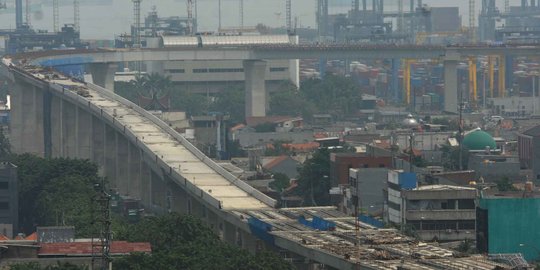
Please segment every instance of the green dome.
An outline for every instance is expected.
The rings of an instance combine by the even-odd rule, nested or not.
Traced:
[[[492,136],[486,132],[485,132],[481,130],[477,130],[468,134],[464,137],[463,144],[466,147],[470,150],[485,150],[488,146],[491,150],[496,149],[496,143]]]

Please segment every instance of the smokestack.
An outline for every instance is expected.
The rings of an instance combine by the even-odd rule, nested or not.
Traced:
[[[21,0],[16,0],[16,28],[19,29],[23,24],[23,1]]]

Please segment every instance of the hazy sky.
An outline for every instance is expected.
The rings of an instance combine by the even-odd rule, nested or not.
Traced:
[[[129,31],[129,26],[133,21],[133,6],[131,0],[81,0],[81,32],[83,38],[100,39],[112,39],[117,34]],[[260,22],[275,27],[285,25],[285,0],[244,0],[244,26],[253,26]],[[160,16],[186,16],[186,0],[142,0],[142,14],[147,14],[154,5]],[[206,31],[216,30],[218,25],[218,0],[198,0],[199,30]],[[316,0],[292,0],[292,9],[293,17],[297,17],[300,25],[308,27],[315,27],[315,20]],[[51,1],[31,0],[34,8],[31,23],[35,28],[53,30]],[[222,25],[226,27],[239,26],[239,0],[222,0]],[[423,2],[431,6],[459,6],[464,24],[468,19],[468,0],[424,0]],[[73,23],[73,8],[70,0],[63,0],[59,2],[67,4],[60,7],[60,21],[62,23]],[[15,23],[14,13],[3,11],[0,15],[0,28],[13,28]],[[331,14],[349,9],[351,0],[329,0],[334,3],[330,9]],[[388,10],[396,9],[396,0],[385,0]],[[511,4],[517,5],[521,0],[511,0]],[[481,0],[477,0],[476,9],[480,9]],[[503,0],[497,0],[498,4],[502,10]],[[13,2],[15,0],[0,0],[2,2]],[[408,1],[405,0],[405,7],[408,7]],[[98,6],[94,3],[104,3]],[[40,6],[35,3],[42,3]]]

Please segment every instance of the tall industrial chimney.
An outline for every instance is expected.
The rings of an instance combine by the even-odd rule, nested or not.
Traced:
[[[16,0],[16,28],[19,29],[23,24],[23,1],[21,0]]]

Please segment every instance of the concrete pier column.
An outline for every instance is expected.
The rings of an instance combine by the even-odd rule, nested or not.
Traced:
[[[63,105],[62,99],[58,97],[53,95],[51,98],[51,136],[52,148],[51,146],[52,157],[61,157],[63,148],[62,143],[63,140],[62,135],[62,127],[63,127],[62,123],[63,119],[62,114]]]
[[[76,106],[66,101],[62,101],[62,129],[62,157],[71,158],[76,158],[77,150],[76,131],[77,127]]]
[[[89,65],[89,70],[92,75],[93,83],[100,86],[110,90],[114,92],[114,79],[115,73],[118,68],[118,63],[94,63]]]
[[[141,156],[140,169],[139,167],[140,172],[141,182],[141,200],[145,206],[151,206],[152,204],[151,180],[151,173],[150,169],[143,156]]]
[[[237,229],[234,225],[229,222],[225,221],[223,221],[222,225],[223,237],[222,239],[227,243],[231,244],[232,245],[238,245],[238,242]]]
[[[215,214],[212,210],[205,207],[204,213],[205,213],[207,223],[214,233],[220,235],[221,232],[220,227],[220,222],[218,217],[216,213]]]
[[[399,102],[401,102],[400,95],[401,92],[399,86],[399,74],[400,60],[395,58],[391,60],[392,73],[390,74],[392,75],[391,80],[391,89],[394,101]]]
[[[39,90],[32,85],[19,81],[15,81],[14,90],[12,94],[12,118],[10,126],[10,137],[13,153],[32,153],[42,157],[44,153],[43,138],[43,109],[42,105],[43,97]]]
[[[93,138],[92,140],[93,134],[93,118],[91,114],[80,108],[77,108],[77,157],[82,159],[86,159],[93,160]],[[103,137],[102,133],[100,137]]]
[[[243,64],[245,76],[245,84],[246,106],[246,117],[262,117],[266,116],[266,93],[265,80],[267,63],[265,61],[257,60],[245,60]]]
[[[444,67],[444,100],[445,102],[444,107],[444,111],[452,113],[458,113],[458,95],[457,72],[457,65],[460,58],[458,53],[447,53],[443,63]]]
[[[33,126],[34,132],[33,145],[32,147],[34,151],[32,152],[41,157],[45,157],[45,142],[44,138],[45,134],[44,129],[44,123],[45,119],[44,114],[44,106],[43,106],[45,90],[36,87],[32,87],[33,95],[33,116],[34,128]]]
[[[152,171],[151,174],[151,187],[152,205],[156,206],[160,208],[165,209],[167,208],[168,198],[167,189],[163,179],[158,175],[156,173]]]
[[[140,168],[141,158],[141,150],[136,147],[133,143],[129,142],[128,147],[128,182],[129,184],[128,189],[128,193],[135,198],[141,199],[142,188]]]
[[[130,188],[129,177],[129,160],[130,160],[128,148],[128,140],[121,134],[115,131],[116,143],[116,183],[118,183],[117,187],[121,193],[127,195],[131,195],[129,192]]]
[[[92,159],[98,166],[98,171],[101,176],[106,176],[105,171],[105,154],[106,124],[95,116],[92,116]]]
[[[104,168],[104,174],[107,178],[111,188],[119,188],[118,184],[119,184],[116,178],[116,169],[117,171],[116,160],[117,157],[116,152],[116,131],[111,127],[105,124],[104,141],[104,151],[105,155],[104,157],[105,161]]]
[[[249,233],[250,232],[241,231],[242,239],[242,248],[250,252],[251,253],[256,253],[258,250],[258,242],[259,240],[254,236]]]
[[[169,187],[168,187],[170,191],[171,195],[171,211],[183,214],[187,214],[188,213],[187,204],[187,200],[188,194],[174,182],[170,182]]]

